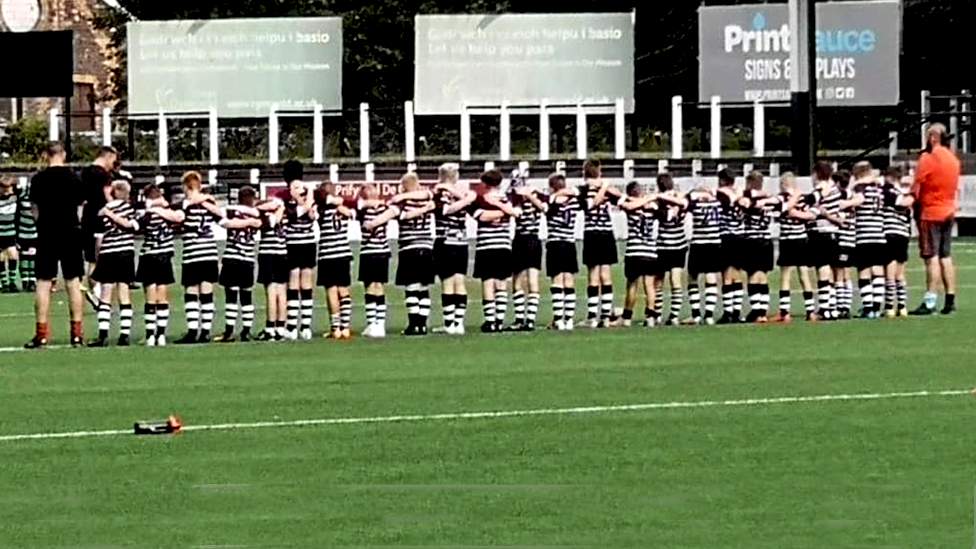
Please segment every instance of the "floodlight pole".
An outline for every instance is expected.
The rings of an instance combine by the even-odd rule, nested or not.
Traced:
[[[815,40],[816,18],[816,4],[814,0],[789,0],[788,5],[790,25],[793,37],[790,54],[792,70],[790,82],[791,102],[793,111],[792,150],[794,169],[800,175],[809,175],[816,158],[816,123],[815,114],[817,98],[816,93],[816,45]]]

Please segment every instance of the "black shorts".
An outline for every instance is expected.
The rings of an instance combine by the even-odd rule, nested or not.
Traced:
[[[339,258],[337,259],[323,259],[318,262],[318,273],[317,278],[318,285],[325,288],[338,287],[347,287],[351,286],[351,258]]]
[[[493,249],[489,250],[476,251],[476,256],[474,272],[474,277],[481,280],[506,280],[512,276],[511,259],[511,250],[503,249]]]
[[[809,265],[818,268],[835,266],[838,260],[839,251],[839,247],[836,234],[830,233],[810,232],[808,236],[808,252],[810,256]]]
[[[92,275],[92,279],[98,282],[107,284],[122,283],[130,283],[135,281],[135,257],[134,253],[109,253],[107,254],[100,254],[99,260],[95,269]]]
[[[25,239],[23,238],[17,238],[17,245],[19,248],[19,252],[21,256],[31,256],[35,254],[38,246],[36,238]]]
[[[365,285],[376,283],[387,284],[389,279],[389,256],[385,254],[361,254],[359,260],[359,275],[358,280]]]
[[[886,246],[886,259],[887,263],[895,262],[904,264],[908,261],[909,238],[902,236],[888,236]]]
[[[685,269],[688,251],[687,247],[677,250],[658,250],[658,264],[659,272],[664,273],[674,269]]]
[[[82,235],[80,233],[68,234],[48,239],[42,237],[38,242],[37,254],[35,260],[35,270],[38,280],[53,280],[57,278],[60,266],[61,275],[67,280],[83,277],[85,273]]]
[[[602,231],[591,231],[589,232],[584,232],[583,245],[583,264],[589,268],[605,265],[614,265],[618,262],[616,241],[612,232]]]
[[[812,262],[809,251],[808,241],[805,239],[799,239],[795,240],[780,240],[779,245],[779,255],[777,261],[778,267],[802,267],[807,266]]]
[[[311,269],[315,268],[317,260],[317,248],[315,244],[299,244],[295,245],[289,244],[287,247],[287,263],[289,270],[302,269]]]
[[[744,252],[743,251],[743,238],[735,235],[727,235],[722,238],[721,250],[722,262],[724,269],[730,269],[741,270],[743,267]]]
[[[549,241],[546,246],[546,272],[549,277],[554,277],[557,275],[566,273],[575,275],[578,271],[578,258],[576,245],[574,242],[562,241]]]
[[[224,260],[220,271],[219,280],[219,284],[227,288],[234,288],[249,289],[253,287],[255,279],[254,272],[255,268],[253,263],[236,260]]]
[[[533,235],[520,235],[516,234],[513,240],[512,256],[513,274],[517,274],[530,269],[542,270],[542,245],[538,237]]]
[[[278,284],[287,284],[290,278],[290,271],[286,255],[278,255],[266,254],[258,256],[258,275],[257,279],[258,283],[263,285]]]
[[[169,285],[175,283],[175,279],[172,262],[173,256],[172,254],[159,253],[142,255],[139,259],[136,280],[144,286],[161,285]]]
[[[720,244],[691,244],[688,258],[688,272],[691,277],[694,278],[701,274],[722,273],[726,267]]]
[[[434,280],[434,267],[432,250],[428,249],[421,248],[403,251],[398,254],[397,265],[396,284],[400,286],[406,286],[415,284],[419,284],[425,286],[433,284]]]
[[[658,262],[654,259],[637,257],[624,257],[624,271],[627,282],[633,282],[643,276],[657,276],[659,272]]]
[[[882,266],[887,264],[887,251],[886,244],[863,244],[856,247],[855,264],[858,270],[862,270],[877,266]]]
[[[17,243],[15,236],[0,236],[0,251],[2,251],[15,247]]]
[[[97,248],[98,242],[102,237],[104,235],[88,233],[84,235],[84,258],[87,263],[95,263],[97,260]]]
[[[195,286],[204,283],[217,283],[219,279],[219,267],[217,261],[200,261],[182,265],[181,284],[185,287]]]
[[[746,239],[744,246],[746,250],[745,258],[743,268],[748,273],[764,272],[769,273],[773,268],[774,247],[771,240],[765,239]]]
[[[952,231],[955,221],[953,216],[944,221],[933,221],[921,220],[919,223],[919,246],[921,258],[925,259],[933,257],[946,258],[951,256]]]
[[[469,253],[467,245],[449,245],[441,241],[435,243],[434,256],[436,274],[441,280],[445,280],[456,275],[466,275],[468,267],[468,255]]]
[[[837,249],[837,256],[832,266],[836,268],[848,268],[854,266],[855,264],[856,247],[844,246],[839,245]]]

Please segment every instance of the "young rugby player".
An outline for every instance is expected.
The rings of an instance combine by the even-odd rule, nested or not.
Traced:
[[[184,337],[176,342],[179,344],[210,343],[215,308],[213,286],[219,279],[219,259],[217,242],[212,225],[222,218],[222,213],[214,198],[202,191],[203,179],[198,172],[192,171],[185,174],[182,179],[185,196],[182,206],[184,216],[181,233],[183,244],[182,273],[182,284],[185,289],[185,308],[188,332]]]
[[[32,292],[36,290],[37,282],[35,271],[35,260],[37,252],[37,242],[38,238],[37,223],[33,216],[30,198],[30,180],[19,191],[19,199],[17,217],[17,244],[19,259],[19,268],[21,276],[21,287],[23,291]]]
[[[280,199],[272,197],[258,204],[258,208],[263,214],[258,247],[258,277],[257,282],[265,287],[267,310],[265,328],[257,337],[257,341],[283,341],[286,337],[286,324],[288,315],[287,296],[287,285],[290,273],[287,257],[287,247],[285,239],[283,221],[285,213],[284,203]]]
[[[793,272],[796,271],[803,294],[804,306],[807,320],[814,320],[816,313],[816,303],[814,290],[807,267],[812,263],[809,253],[808,236],[807,230],[809,224],[817,219],[819,211],[811,207],[805,199],[800,199],[800,191],[793,173],[787,172],[780,177],[780,201],[787,203],[792,202],[794,197],[799,197],[794,208],[784,208],[779,217],[780,226],[779,253],[777,264],[780,268],[779,322],[788,322],[792,321],[791,306],[791,284]]]
[[[258,194],[252,186],[245,186],[240,189],[237,205],[227,207],[225,217],[219,224],[228,231],[219,280],[225,291],[225,330],[218,342],[231,343],[235,341],[235,334],[238,317],[240,317],[242,328],[239,341],[247,342],[252,340],[251,330],[254,320],[253,290],[255,265],[255,238],[262,225],[261,214],[255,207]]]
[[[145,292],[144,320],[147,346],[165,346],[167,342],[166,332],[168,327],[169,313],[168,286],[175,282],[172,261],[174,253],[174,226],[181,224],[185,218],[184,211],[171,209],[160,188],[154,183],[150,183],[143,191],[145,209],[138,218],[143,237],[136,279],[142,284]]]
[[[18,292],[17,283],[17,264],[18,260],[17,237],[17,219],[19,198],[16,192],[13,179],[5,176],[0,182],[0,293]]]
[[[98,313],[99,337],[88,345],[92,347],[107,347],[111,324],[113,295],[116,288],[120,312],[120,331],[118,346],[128,346],[130,341],[133,313],[129,284],[135,280],[135,246],[134,236],[139,227],[133,206],[129,200],[130,186],[127,181],[115,181],[111,187],[111,200],[98,212],[102,220],[102,238],[98,256],[98,262],[92,277],[102,285]]]
[[[731,170],[723,169],[717,174],[718,184],[716,196],[722,204],[721,250],[723,267],[722,288],[723,314],[717,323],[721,324],[738,323],[742,321],[744,294],[742,271],[744,255],[743,248],[744,226],[744,213],[738,204],[741,194],[735,188],[735,176]]]
[[[612,265],[617,264],[617,252],[609,208],[623,197],[620,191],[601,179],[601,169],[598,162],[587,160],[583,166],[583,184],[580,197],[584,211],[583,263],[588,268],[588,323],[591,328],[611,326],[616,320],[613,308]]]
[[[388,283],[389,273],[390,248],[387,233],[387,224],[400,215],[400,210],[395,206],[389,205],[380,199],[379,190],[375,184],[367,183],[360,189],[360,200],[356,211],[362,228],[359,263],[359,281],[363,283],[366,291],[365,304],[367,326],[362,336],[373,338],[383,338],[386,334],[386,316],[387,310],[384,285]]]
[[[885,313],[887,317],[908,316],[907,301],[907,286],[904,267],[908,257],[908,250],[911,231],[913,197],[908,191],[910,186],[903,186],[901,169],[891,165],[885,172],[884,199],[884,229],[886,241],[886,290]]]
[[[547,221],[548,237],[546,245],[546,271],[551,280],[553,328],[557,330],[573,330],[576,305],[576,275],[578,271],[578,261],[575,231],[577,216],[580,210],[579,191],[575,188],[567,187],[565,175],[557,173],[549,176],[550,202],[546,213]]]
[[[688,261],[687,297],[692,316],[690,322],[695,325],[702,323],[703,317],[706,324],[714,324],[714,315],[718,297],[718,281],[725,268],[722,259],[721,247],[722,217],[722,203],[715,192],[704,189],[698,189],[691,192],[677,204],[689,212],[692,218],[692,231]],[[701,303],[700,278],[704,278],[705,288],[704,308]]]
[[[299,161],[291,160],[284,164],[284,178],[289,187],[289,196],[285,203],[285,232],[289,273],[287,296],[288,320],[287,337],[292,340],[310,340],[312,336],[313,315],[314,309],[313,274],[316,264],[316,243],[314,231],[316,212],[313,194],[309,192],[303,181],[304,173],[303,165]]]
[[[516,171],[512,176],[511,203],[521,210],[521,215],[515,219],[515,234],[512,247],[513,275],[513,300],[516,323],[512,326],[511,331],[534,331],[539,305],[539,276],[542,264],[542,244],[539,236],[542,218],[548,210],[548,197],[530,186],[524,174]]]
[[[675,191],[672,177],[666,173],[657,175],[658,199],[658,270],[660,277],[656,280],[655,295],[655,310],[660,310],[663,306],[663,294],[664,280],[668,281],[670,289],[670,311],[665,325],[678,325],[683,302],[683,291],[682,276],[686,263],[689,242],[685,224],[688,211],[681,205],[683,202]]]
[[[658,320],[658,312],[654,310],[655,292],[655,283],[658,272],[657,261],[657,219],[655,211],[657,207],[657,195],[644,193],[642,186],[636,180],[626,186],[626,198],[618,205],[627,215],[628,234],[625,255],[625,275],[627,282],[623,320],[624,326],[630,326],[633,321],[633,312],[637,302],[640,287],[643,286],[645,297],[645,313],[644,326],[649,327],[655,326]]]
[[[318,257],[318,285],[324,289],[330,313],[330,330],[324,336],[333,339],[351,339],[352,300],[350,295],[352,254],[348,232],[349,220],[355,218],[355,210],[347,206],[342,198],[337,195],[334,183],[325,181],[315,190],[320,235]]]
[[[391,203],[400,209],[399,223],[397,285],[405,288],[408,317],[408,326],[403,334],[409,336],[422,336],[428,333],[428,320],[431,308],[430,287],[434,280],[432,221],[432,213],[436,207],[431,190],[421,188],[418,176],[411,172],[401,177],[400,194],[391,199]]]
[[[855,211],[856,247],[855,264],[858,271],[858,284],[862,305],[861,318],[880,318],[885,295],[885,270],[887,250],[884,229],[884,191],[869,162],[858,162],[854,167],[854,178],[853,189],[856,201]]]
[[[481,330],[485,333],[493,333],[501,331],[505,312],[507,308],[507,285],[512,273],[511,261],[512,239],[510,232],[511,218],[518,216],[518,211],[509,204],[506,197],[498,190],[504,178],[498,170],[490,170],[481,175],[481,183],[485,186],[485,191],[474,206],[473,217],[478,223],[475,266],[474,277],[482,280],[483,292],[483,324]]]
[[[478,196],[476,192],[460,188],[458,184],[458,166],[454,164],[443,164],[438,171],[438,184],[434,190],[434,197],[437,207],[435,211],[435,235],[434,256],[436,272],[442,283],[442,312],[444,320],[444,332],[453,335],[463,335],[467,303],[466,279],[468,264],[468,244],[466,230],[467,210]]]
[[[850,188],[851,173],[845,170],[840,170],[832,175],[841,197],[838,207],[843,222],[838,228],[837,236],[838,254],[833,267],[834,287],[836,299],[836,305],[834,318],[848,319],[852,317],[853,297],[853,285],[850,275],[850,270],[854,265],[857,242],[856,215],[856,207],[858,202]]]
[[[840,205],[842,195],[833,178],[831,165],[824,161],[818,161],[813,168],[815,183],[814,191],[808,200],[822,215],[808,231],[809,253],[816,268],[818,281],[817,286],[818,312],[817,318],[828,320],[835,318],[837,305],[834,284],[834,266],[837,262],[839,253],[838,238],[838,226],[829,219],[840,219]]]

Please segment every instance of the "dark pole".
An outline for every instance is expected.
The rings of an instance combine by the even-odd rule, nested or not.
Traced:
[[[66,158],[69,163],[72,159],[72,148],[71,144],[72,140],[71,134],[72,130],[71,101],[71,97],[65,97],[64,102],[65,130],[66,133],[64,142]]]
[[[128,160],[131,162],[135,161],[136,156],[135,151],[135,119],[131,117],[127,117],[127,134]]]
[[[793,113],[793,123],[791,131],[792,153],[795,172],[801,175],[809,175],[816,158],[816,133],[815,123],[816,95],[816,46],[815,39],[816,17],[816,5],[814,0],[789,0],[790,22],[793,38],[790,56],[793,74],[791,81],[791,102]]]

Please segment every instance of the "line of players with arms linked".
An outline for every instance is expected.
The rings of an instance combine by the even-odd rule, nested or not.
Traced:
[[[818,162],[813,191],[803,195],[791,173],[781,177],[779,194],[765,194],[762,173],[748,173],[742,190],[729,170],[718,172],[718,187],[678,192],[670,175],[659,174],[654,193],[632,181],[623,191],[603,180],[597,162],[584,163],[582,186],[570,186],[562,173],[550,175],[548,189],[534,188],[515,172],[505,193],[501,172],[489,170],[471,187],[460,185],[456,165],[442,165],[437,186],[425,189],[414,172],[402,176],[399,195],[383,201],[375,184],[365,184],[352,202],[338,195],[334,185],[326,182],[309,192],[300,162],[290,161],[283,166],[288,194],[261,200],[252,187],[241,188],[236,204],[222,207],[203,190],[202,176],[194,171],[183,175],[183,201],[172,205],[157,185],[146,186],[139,207],[130,202],[130,183],[119,180],[112,185],[112,200],[100,212],[104,234],[93,279],[102,283],[98,338],[90,345],[107,346],[114,296],[120,305],[120,345],[128,345],[133,321],[129,284],[137,279],[146,291],[145,319],[147,345],[165,345],[169,318],[168,288],[173,282],[174,236],[183,238],[182,276],[188,332],[178,343],[210,343],[215,313],[214,284],[225,288],[223,342],[312,339],[315,284],[324,288],[332,325],[325,338],[351,338],[352,311],[350,223],[357,219],[362,228],[358,278],[365,288],[366,337],[385,337],[391,250],[386,227],[395,219],[399,226],[396,284],[404,287],[409,323],[404,335],[427,335],[432,305],[430,289],[437,276],[442,281],[443,332],[463,335],[468,301],[466,290],[468,263],[467,216],[477,223],[474,277],[483,281],[482,332],[533,331],[539,307],[544,248],[546,274],[551,278],[552,329],[575,329],[577,264],[576,216],[583,215],[583,262],[588,271],[587,325],[593,328],[632,324],[640,290],[645,293],[644,325],[768,322],[770,301],[768,274],[774,269],[773,222],[780,223],[778,267],[782,270],[778,321],[791,320],[791,282],[798,273],[807,320],[851,318],[854,293],[850,270],[856,268],[863,317],[907,315],[907,293],[904,272],[909,243],[912,199],[897,168],[888,168],[881,179],[868,163],[858,163],[851,174]],[[627,236],[624,264],[627,285],[622,317],[615,315],[611,267],[619,261],[610,214],[613,206],[627,213]],[[267,315],[264,330],[253,336],[255,282],[266,287]],[[213,224],[226,228],[226,243],[221,260]],[[505,328],[511,285],[515,324]],[[670,290],[670,311],[664,311],[664,285]],[[545,243],[539,238],[543,219],[549,231]],[[136,270],[136,234],[143,236]],[[679,319],[686,300],[692,316]],[[722,317],[716,318],[721,283]],[[743,316],[745,295],[750,303],[748,316]]]

